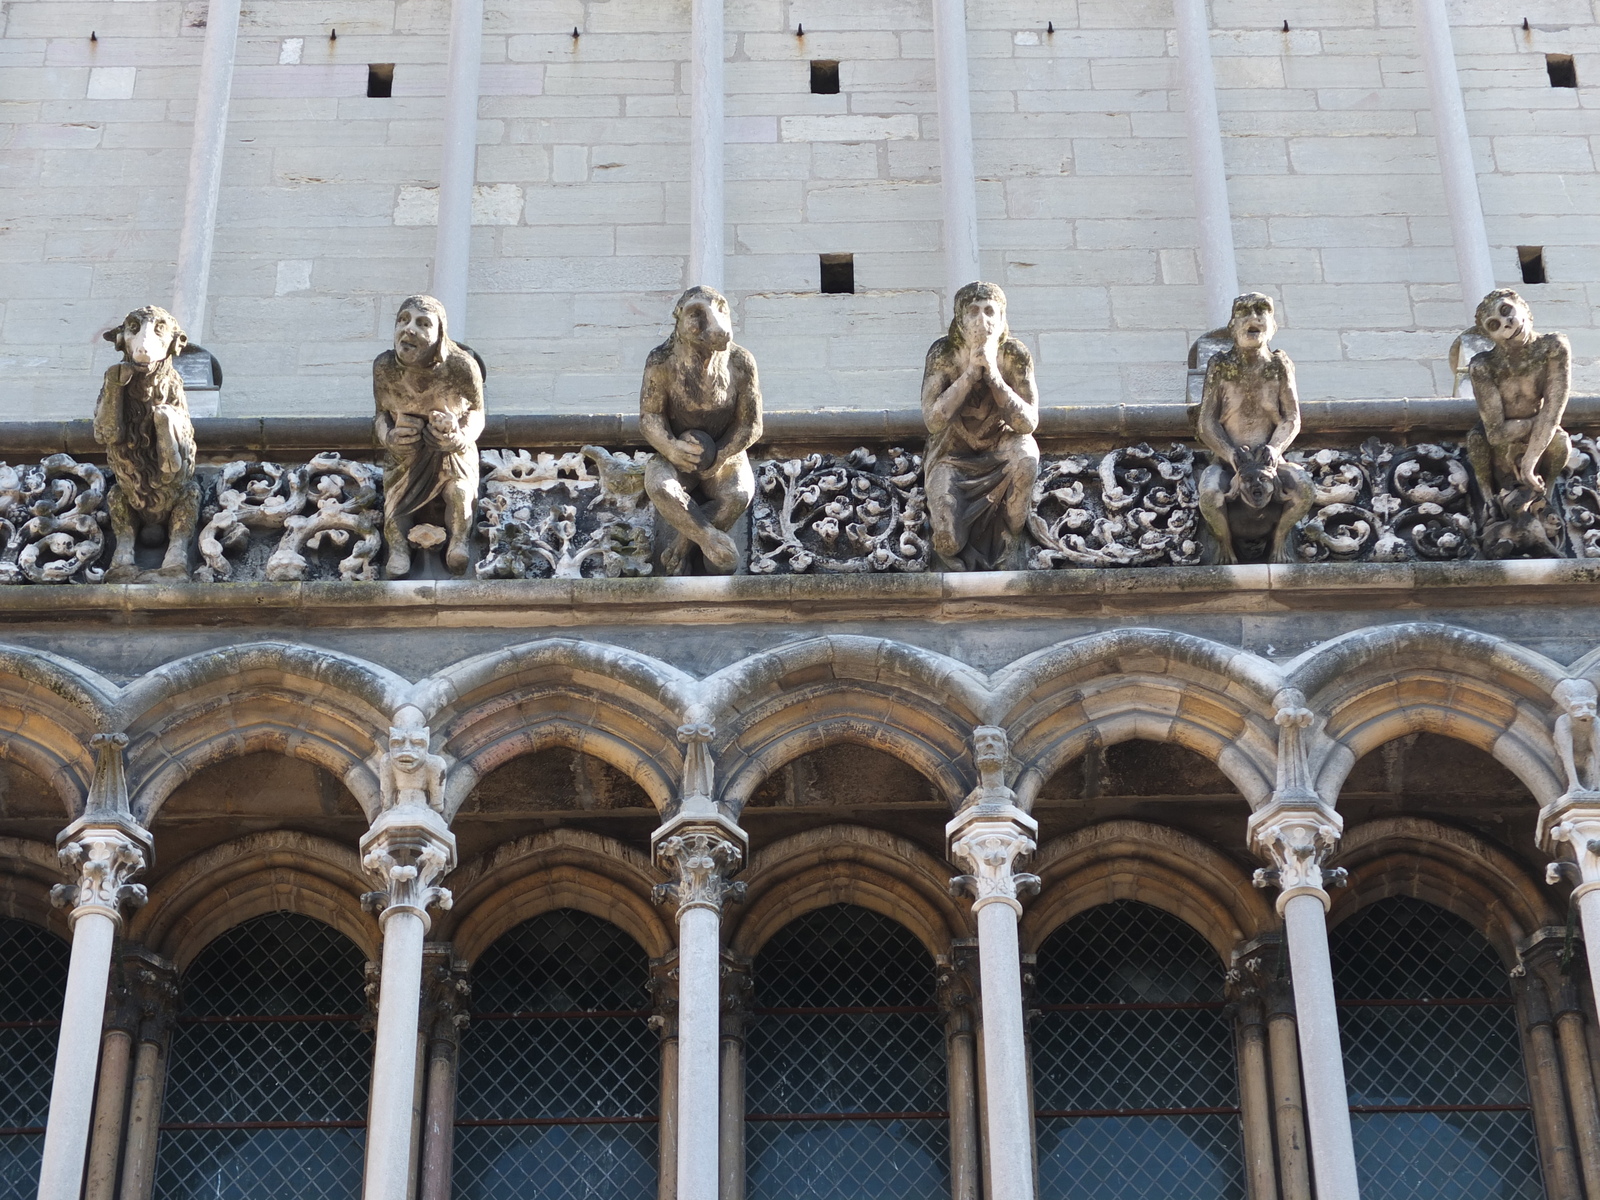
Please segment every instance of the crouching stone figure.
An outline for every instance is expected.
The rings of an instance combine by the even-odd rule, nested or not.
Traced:
[[[107,500],[116,548],[106,582],[128,582],[140,576],[135,562],[136,542],[159,546],[164,535],[167,547],[156,577],[187,579],[190,547],[199,520],[200,490],[195,478],[196,446],[184,388],[174,362],[187,344],[187,336],[169,311],[148,305],[129,313],[119,326],[103,335],[122,352],[123,361],[108,368],[94,414],[93,437],[104,446],[114,481]]]
[[[935,552],[942,570],[1020,569],[1023,537],[1039,467],[1039,450],[1033,434],[1040,420],[1032,357],[1021,341],[1011,336],[1006,319],[1006,299],[1000,287],[977,281],[958,290],[954,303],[954,316],[946,336],[933,343],[926,356],[921,405],[928,436],[925,458],[925,484]]]
[[[397,579],[409,573],[411,562],[409,535],[419,511],[436,498],[442,498],[448,543],[443,561],[450,572],[460,575],[468,565],[479,476],[478,437],[484,427],[483,370],[476,354],[449,338],[443,304],[430,296],[413,296],[403,301],[396,318],[393,347],[374,360],[375,438],[384,451],[384,505],[385,575]]]
[[[683,293],[673,311],[674,332],[648,355],[640,393],[641,429],[655,453],[647,460],[643,487],[659,517],[656,554],[665,575],[691,574],[696,548],[709,574],[734,574],[740,554],[729,532],[747,510],[755,494],[754,474],[746,452],[762,432],[762,403],[755,361],[749,352],[732,341],[730,311],[726,299],[714,289],[696,286]]]
[[[1571,353],[1568,339],[1560,333],[1536,334],[1527,303],[1513,290],[1499,288],[1485,296],[1476,309],[1478,329],[1491,342],[1491,348],[1472,357],[1468,371],[1480,419],[1467,438],[1468,455],[1485,502],[1483,547],[1490,558],[1504,558],[1521,551],[1552,557],[1561,555],[1545,529],[1544,518],[1572,452],[1572,441],[1560,424],[1569,398]]]
[[[1198,484],[1199,509],[1217,543],[1216,563],[1228,564],[1264,558],[1274,563],[1292,563],[1291,534],[1314,503],[1315,487],[1307,470],[1283,458],[1300,430],[1301,419],[1293,365],[1287,354],[1269,348],[1276,328],[1273,300],[1262,293],[1249,293],[1235,298],[1227,331],[1233,345],[1211,359],[1206,371],[1196,433],[1214,457]]]

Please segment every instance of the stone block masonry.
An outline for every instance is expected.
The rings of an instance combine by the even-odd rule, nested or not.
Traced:
[[[762,363],[769,408],[877,408],[913,404],[924,351],[946,322],[930,0],[749,0],[726,11],[727,282],[738,334]],[[364,364],[387,340],[377,317],[431,282],[448,17],[444,0],[261,0],[242,19],[205,339],[224,365],[223,415],[355,415],[368,409]],[[631,411],[642,355],[665,332],[657,319],[688,279],[688,0],[662,4],[493,0],[486,8],[468,341],[488,360],[491,412]],[[1204,321],[1171,6],[1083,2],[1052,13],[1004,0],[971,0],[967,16],[982,273],[1007,288],[1016,325],[1036,355],[1043,403],[1181,403],[1184,349]],[[1213,4],[1211,40],[1241,286],[1273,294],[1307,399],[1444,393],[1461,304],[1416,30],[1409,9],[1345,0],[1291,14],[1287,33],[1237,4]],[[206,9],[204,1],[13,0],[0,28],[4,296],[0,300],[0,417],[87,417],[108,352],[97,334],[133,306],[169,300]],[[1454,8],[1453,35],[1497,282],[1522,286],[1517,247],[1541,246],[1548,283],[1525,285],[1536,310],[1573,337],[1576,389],[1600,388],[1600,179],[1593,170],[1600,126],[1588,79],[1600,80],[1600,25],[1585,7],[1555,5],[1526,29],[1490,4]],[[854,254],[856,294],[819,294],[818,254]],[[811,93],[809,61],[839,61],[839,93]],[[1545,55],[1573,55],[1579,87],[1551,87]],[[394,63],[392,96],[367,97],[367,67]]]

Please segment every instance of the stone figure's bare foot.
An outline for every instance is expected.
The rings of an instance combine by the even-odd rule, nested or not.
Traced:
[[[685,569],[685,562],[689,545],[688,540],[680,534],[674,533],[667,541],[660,551],[659,558],[663,574],[670,576],[682,574]]]
[[[707,534],[707,539],[701,548],[707,564],[715,573],[727,575],[736,572],[738,560],[738,549],[732,538],[721,530],[711,529]]]
[[[452,541],[445,555],[445,565],[452,574],[459,575],[465,572],[469,561],[469,552],[464,540],[457,539]]]
[[[136,566],[131,562],[114,562],[107,572],[104,580],[109,583],[126,583],[133,582],[139,577],[139,572]]]
[[[164,563],[161,567],[149,573],[152,578],[186,580],[190,576],[186,565],[182,563]]]
[[[389,551],[385,564],[384,571],[386,577],[392,579],[402,578],[409,573],[411,562],[409,551],[403,548],[403,544],[397,541],[390,544]]]

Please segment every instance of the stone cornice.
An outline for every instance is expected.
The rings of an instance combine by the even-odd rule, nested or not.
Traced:
[[[624,624],[728,624],[821,619],[923,620],[1154,615],[1165,613],[1273,614],[1315,610],[1409,612],[1449,607],[1594,605],[1600,597],[1600,560],[1508,560],[1435,563],[1197,566],[970,573],[751,576],[568,580],[142,584],[0,588],[0,626],[93,622],[101,625],[320,626],[559,628]]]

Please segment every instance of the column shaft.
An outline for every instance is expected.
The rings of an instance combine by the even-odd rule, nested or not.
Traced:
[[[364,1200],[408,1200],[422,959],[426,925],[423,914],[414,909],[394,907],[383,915],[383,950],[367,1144]]]
[[[1227,322],[1239,285],[1223,154],[1206,0],[1175,0],[1175,12],[1185,118],[1199,234],[1199,257],[1209,325],[1218,328]]]
[[[1281,1189],[1284,1200],[1311,1200],[1303,1101],[1300,1074],[1298,1041],[1293,1013],[1280,1010],[1269,1015],[1268,1027],[1274,1116]]]
[[[722,289],[724,276],[724,0],[693,0],[690,73],[691,115],[689,180],[690,244],[687,284]]]
[[[228,123],[228,113],[242,0],[211,0],[206,16],[206,29],[196,101],[184,209],[177,253],[173,313],[194,343],[202,337]]]
[[[719,1134],[720,1200],[745,1200],[744,1112],[744,1047],[742,1033],[733,1035],[724,1032],[721,1041],[720,1074],[720,1129]]]
[[[450,1200],[456,1087],[457,1048],[447,1039],[437,1038],[430,1043],[428,1058],[425,1118],[422,1137],[420,1200]]]
[[[149,1200],[153,1190],[154,1170],[165,1081],[165,1055],[160,1041],[141,1039],[136,1052],[126,1145],[124,1153],[120,1200]]]
[[[1539,1139],[1549,1200],[1581,1200],[1583,1190],[1580,1180],[1559,1056],[1552,1027],[1552,1020],[1543,982],[1536,977],[1525,977],[1515,985],[1519,1002],[1519,1015],[1524,1033],[1526,1062],[1534,1120]]]
[[[677,1161],[679,1132],[677,1116],[677,1092],[679,1061],[677,1036],[662,1038],[660,1068],[661,1088],[658,1132],[659,1156],[657,1200],[677,1200]]]
[[[439,211],[432,279],[433,295],[442,302],[450,318],[452,336],[461,338],[468,327],[468,285],[482,50],[483,0],[452,0],[443,140],[439,188]]]
[[[1312,1158],[1318,1200],[1359,1200],[1346,1085],[1334,997],[1324,904],[1320,896],[1304,893],[1290,896],[1282,907],[1291,963]]]
[[[1468,324],[1475,321],[1475,304],[1494,287],[1494,278],[1445,0],[1416,0],[1415,12],[1433,118],[1438,155]]]
[[[1585,945],[1586,955],[1591,985],[1591,994],[1600,1006],[1600,881],[1581,887],[1576,898]]]
[[[975,1037],[971,1029],[960,1029],[947,1036],[947,1046],[951,1152],[951,1200],[978,1200],[980,1174],[978,1120],[975,1071]]]
[[[1596,1089],[1587,1051],[1583,1016],[1577,1008],[1569,1007],[1555,1016],[1556,1031],[1566,1079],[1567,1090],[1585,1189],[1590,1197],[1600,1196],[1600,1109],[1597,1105]],[[1575,999],[1569,991],[1567,999]]]
[[[83,1180],[112,950],[118,922],[107,910],[87,909],[75,913],[66,993],[63,1008],[39,1182],[38,1200],[79,1200]]]
[[[1264,1028],[1258,1004],[1247,1003],[1246,1008],[1255,1010],[1241,1012],[1236,1024],[1240,1103],[1249,1200],[1277,1200],[1278,1193],[1272,1142],[1272,1114],[1269,1092]]]
[[[99,1078],[84,1200],[114,1200],[128,1088],[130,1063],[133,1038],[127,1029],[114,1028],[106,1031],[102,1045]]]
[[[698,905],[679,911],[679,1048],[677,1109],[678,1125],[678,1200],[717,1200],[719,1172],[719,1117],[720,915],[714,908]]]
[[[951,301],[960,287],[980,279],[979,249],[965,0],[933,0],[934,41],[947,295]]]
[[[984,1026],[990,1154],[994,1200],[1031,1200],[1033,1189],[1031,1128],[1032,1116],[1028,1095],[1016,909],[1007,903],[993,902],[978,907],[980,986]]]

